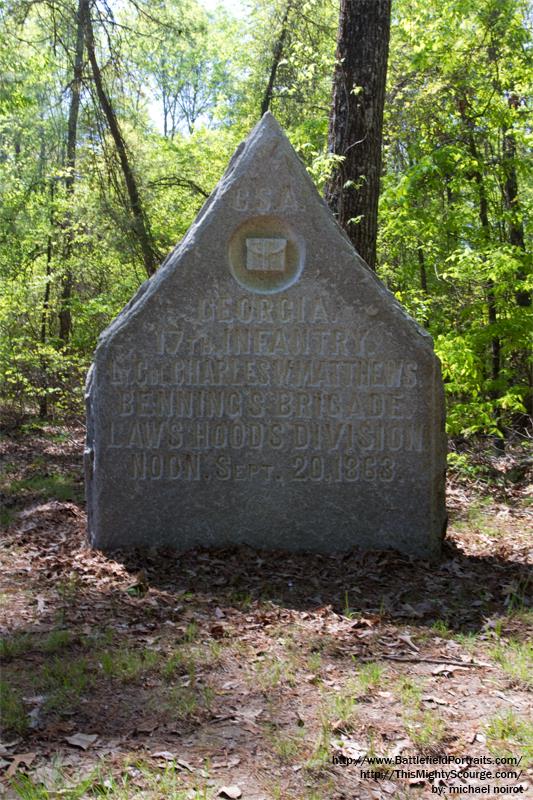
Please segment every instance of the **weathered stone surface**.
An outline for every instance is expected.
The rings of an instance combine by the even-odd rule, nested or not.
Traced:
[[[179,548],[236,543],[293,550],[341,551],[355,547],[392,548],[426,557],[438,554],[445,520],[444,493],[445,449],[443,388],[430,337],[412,320],[358,256],[324,204],[277,122],[268,113],[236,152],[224,176],[180,245],[101,336],[87,386],[88,425],[86,471],[90,541],[98,548],[170,544]]]

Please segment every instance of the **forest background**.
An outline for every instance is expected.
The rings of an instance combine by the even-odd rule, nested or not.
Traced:
[[[258,120],[267,100],[321,192],[335,164],[327,143],[339,8],[336,0],[251,0],[247,3],[206,8],[196,0],[6,0],[0,4],[0,402],[3,416],[19,425],[35,415],[55,420],[82,415],[84,379],[98,336],[184,234],[225,169],[235,148]],[[393,0],[385,108],[382,183],[376,272],[415,318],[431,332],[442,364],[448,399],[448,430],[455,438],[487,433],[498,442],[524,434],[531,409],[531,271],[527,256],[532,195],[528,105],[531,83],[531,9],[524,0]]]

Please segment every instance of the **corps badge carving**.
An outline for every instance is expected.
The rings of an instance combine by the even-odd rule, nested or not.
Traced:
[[[286,250],[287,240],[282,238],[248,238],[246,241],[246,266],[247,270],[252,271],[284,272],[286,267]]]

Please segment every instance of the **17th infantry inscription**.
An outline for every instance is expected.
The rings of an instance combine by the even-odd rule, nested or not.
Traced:
[[[235,543],[299,550],[337,551],[354,547],[391,548],[423,556],[437,555],[445,522],[444,491],[445,448],[442,380],[430,337],[412,321],[359,257],[330,214],[275,119],[268,113],[235,155],[227,171],[180,246],[102,335],[87,383],[88,431],[85,457],[90,540],[100,548],[169,544],[178,548]]]

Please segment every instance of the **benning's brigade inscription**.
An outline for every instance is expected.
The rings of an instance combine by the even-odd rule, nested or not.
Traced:
[[[220,326],[200,339],[180,327],[177,317],[172,327],[154,331],[151,350],[141,359],[135,355],[112,361],[108,381],[119,389],[108,447],[123,449],[127,478],[139,481],[259,481],[366,482],[389,483],[396,477],[398,452],[421,452],[429,445],[423,426],[412,418],[412,392],[416,390],[416,362],[378,358],[379,338],[362,325],[351,329],[334,328],[335,312],[321,299],[289,305],[285,298],[260,299],[236,298],[220,298],[216,304],[199,303],[195,323],[215,322]],[[279,325],[297,321],[288,332]],[[277,467],[267,458],[275,450]],[[241,464],[243,453],[249,460]]]

